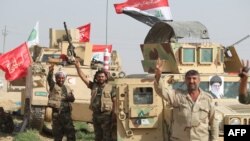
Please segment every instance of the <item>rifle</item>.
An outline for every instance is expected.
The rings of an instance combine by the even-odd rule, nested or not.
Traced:
[[[66,34],[67,40],[69,44],[67,50],[67,56],[69,57],[69,61],[70,63],[74,61],[74,57],[76,57],[76,54],[74,50],[75,48],[72,43],[71,41],[72,39],[68,32],[67,26],[65,21],[64,23],[64,26]]]

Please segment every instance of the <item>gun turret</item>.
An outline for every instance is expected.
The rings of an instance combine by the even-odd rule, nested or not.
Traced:
[[[76,57],[76,54],[74,50],[75,48],[72,43],[71,41],[72,39],[68,32],[67,26],[65,21],[64,23],[64,26],[66,34],[66,38],[69,44],[67,50],[67,56],[69,57],[69,61],[68,59],[69,63],[70,63],[74,61],[74,57]]]

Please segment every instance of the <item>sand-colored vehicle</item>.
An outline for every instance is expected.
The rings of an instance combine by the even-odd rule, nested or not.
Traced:
[[[120,68],[120,61],[116,58],[117,54],[112,54],[114,63],[113,68],[111,63],[110,71],[114,79],[110,81],[116,88],[116,93],[117,97],[116,106],[117,123],[112,125],[117,127],[116,135],[118,140],[129,141],[131,140],[140,141],[138,140],[149,141],[155,140],[160,141],[168,141],[172,118],[172,107],[165,101],[158,96],[153,86],[154,80],[154,70],[157,59],[160,58],[163,60],[163,72],[162,77],[165,87],[171,87],[175,89],[185,89],[184,78],[186,72],[191,69],[200,71],[201,82],[200,86],[204,90],[212,94],[212,88],[213,76],[220,77],[220,98],[215,99],[216,113],[216,117],[219,122],[220,135],[222,135],[224,125],[241,124],[250,124],[250,106],[240,104],[237,99],[239,83],[238,71],[242,65],[240,59],[234,46],[226,47],[220,44],[211,42],[209,39],[208,31],[204,25],[199,22],[175,22],[158,22],[151,28],[141,46],[141,50],[143,55],[142,65],[145,73],[129,75],[123,78],[124,74]],[[31,112],[30,123],[35,127],[40,128],[44,120],[50,119],[49,108],[46,107],[47,103],[48,87],[46,80],[47,68],[50,63],[62,64],[62,60],[58,59],[61,54],[66,54],[68,43],[61,38],[64,32],[56,32],[51,30],[51,48],[42,48],[40,47],[34,48],[33,53],[34,64],[30,72],[32,77],[25,78],[27,83],[25,91],[23,89],[23,102],[31,92],[30,102]],[[90,121],[91,113],[88,109],[90,96],[89,91],[77,75],[74,66],[69,64],[62,67],[68,74],[67,83],[75,90],[76,101],[73,105],[73,120]],[[91,57],[88,55],[91,54],[91,43],[78,43],[73,41],[76,53],[83,61],[82,69],[91,79],[99,64],[91,65]],[[17,83],[11,82],[11,85],[14,89]],[[70,35],[74,35],[71,30]]]
[[[42,129],[45,121],[51,121],[51,108],[47,108],[49,90],[47,80],[48,67],[53,63],[55,72],[61,70],[67,73],[67,77],[65,83],[71,87],[74,91],[75,101],[72,105],[72,119],[76,121],[81,121],[92,122],[92,112],[89,108],[90,100],[90,91],[78,76],[77,72],[73,63],[68,60],[68,47],[69,43],[66,37],[65,30],[50,29],[50,47],[33,46],[30,50],[33,61],[32,65],[29,69],[27,76],[25,78],[9,82],[8,87],[8,92],[18,91],[22,93],[22,101],[21,99],[22,106],[21,113],[24,114],[24,122],[29,123],[30,127],[38,129]],[[80,32],[75,29],[70,29],[68,31],[72,38],[71,42],[74,47],[74,51],[77,58],[81,60],[81,68],[84,73],[92,80],[94,75],[97,70],[103,67],[103,63],[93,60],[93,51],[92,53],[93,45],[88,42],[84,43],[80,43],[77,36]],[[114,79],[115,78],[124,77],[125,73],[121,69],[121,62],[118,54],[114,49],[110,55],[110,61],[109,68],[110,78]]]
[[[176,89],[185,89],[184,78],[187,71],[191,69],[197,70],[200,72],[201,82],[200,87],[204,90],[212,94],[211,89],[211,85],[214,80],[213,76],[219,77],[221,81],[221,85],[219,91],[222,93],[220,98],[215,99],[216,113],[216,117],[219,122],[220,135],[223,135],[223,126],[228,125],[237,124],[250,125],[250,106],[240,104],[237,99],[239,83],[238,71],[242,65],[238,55],[234,46],[226,47],[220,44],[209,41],[208,31],[205,26],[199,22],[195,22],[159,22],[152,26],[141,47],[144,60],[142,62],[143,70],[149,74],[141,74],[129,75],[124,78],[115,80],[115,84],[117,88],[117,107],[116,111],[117,115],[117,139],[125,141],[134,140],[153,141],[151,140],[163,141],[167,141],[170,129],[172,118],[172,107],[165,101],[158,96],[153,86],[154,76],[154,70],[157,59],[160,58],[163,60],[163,71],[162,78],[164,83],[164,87],[170,87]]]

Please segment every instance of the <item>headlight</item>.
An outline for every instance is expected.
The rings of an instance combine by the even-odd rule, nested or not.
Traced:
[[[232,118],[231,120],[230,118],[229,125],[240,125],[241,123],[239,118]]]

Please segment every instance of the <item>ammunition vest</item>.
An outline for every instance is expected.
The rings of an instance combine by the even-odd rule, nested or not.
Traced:
[[[113,108],[113,104],[111,96],[112,89],[112,85],[106,84],[101,92],[101,94],[99,93],[101,96],[101,104],[100,111],[103,112],[111,112]],[[96,84],[94,84],[91,90],[91,102],[89,107],[92,111],[96,109],[93,109],[93,102],[95,99],[98,93],[98,85]]]
[[[63,96],[62,87],[65,87],[67,92],[66,93],[65,97],[66,96],[70,94],[68,93],[72,93],[72,92],[69,86],[65,85],[64,85],[61,87],[56,84],[55,84],[53,89],[51,91],[49,95],[48,106],[53,108],[60,109],[61,107],[62,100],[61,102],[62,98],[63,100],[62,94]]]

